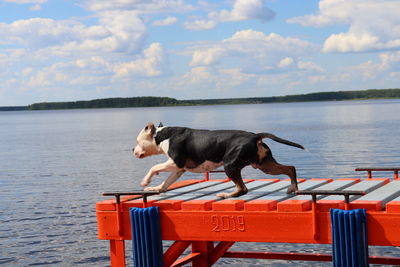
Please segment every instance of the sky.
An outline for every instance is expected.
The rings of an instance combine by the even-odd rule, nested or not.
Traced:
[[[39,102],[72,101],[114,97],[156,96],[190,99],[251,97],[275,96],[327,91],[399,88],[400,72],[400,0],[225,0],[219,1],[141,0],[0,0],[0,106],[26,105]]]

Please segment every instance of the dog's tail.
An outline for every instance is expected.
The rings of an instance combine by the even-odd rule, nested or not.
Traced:
[[[272,134],[268,133],[260,133],[256,135],[261,139],[268,138],[280,143],[292,146],[303,149],[305,149],[302,145],[286,140],[278,137]]]

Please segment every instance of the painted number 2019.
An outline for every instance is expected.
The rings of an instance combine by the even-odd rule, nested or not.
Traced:
[[[233,231],[245,231],[245,224],[244,217],[239,215],[240,216],[233,216],[223,215],[221,216],[217,215],[213,215],[211,216],[212,228],[213,226],[212,231],[215,232],[219,232],[224,231],[222,232]]]

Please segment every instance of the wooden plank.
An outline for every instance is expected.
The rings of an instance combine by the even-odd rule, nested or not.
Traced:
[[[225,182],[221,180],[219,181],[208,181],[199,183],[184,187],[175,189],[171,191],[168,191],[152,197],[149,197],[150,200],[162,200],[181,195],[190,193],[217,185],[224,183]]]
[[[371,179],[367,180],[364,180],[358,183],[348,187],[343,190],[344,191],[362,191],[366,193],[368,193],[382,186],[387,183],[388,179]],[[322,200],[344,200],[343,196],[333,195],[325,198]],[[350,201],[357,200],[355,199],[360,198],[360,196],[350,196]]]
[[[194,199],[210,199],[206,197],[209,196],[213,194],[215,194],[224,190],[231,189],[235,186],[233,182],[227,182],[217,184],[213,186],[190,192],[186,194],[183,194],[175,196],[171,196],[166,199],[171,200],[177,200],[177,199],[186,201]],[[245,182],[246,184],[249,182]]]
[[[358,199],[360,201],[373,201],[377,200],[382,202],[384,204],[388,202],[393,199],[394,201],[397,197],[400,201],[400,181],[393,181],[375,190],[370,193],[363,196]]]
[[[335,180],[331,182],[326,184],[323,184],[320,186],[312,189],[315,190],[341,190],[354,184],[358,181],[360,180],[358,179],[350,179],[346,180],[342,179],[344,180]],[[309,195],[299,195],[292,198],[290,199],[293,200],[311,200],[311,196]],[[328,196],[324,196],[322,195],[317,197],[318,200]]]
[[[351,208],[364,208],[370,210],[379,211],[383,209],[388,202],[400,196],[400,181],[394,181],[381,187],[362,197],[350,203]]]
[[[242,199],[248,201],[262,197],[262,196],[270,194],[275,192],[289,187],[290,185],[290,180],[285,180],[274,183],[265,187],[255,189],[255,190],[249,192],[245,195],[240,197],[240,199]]]
[[[270,194],[259,197],[257,200],[275,200],[279,202],[280,201],[294,197],[294,195],[291,195],[286,193],[286,188],[282,190],[278,191],[270,193]],[[298,185],[299,190],[310,190],[327,183],[329,179],[323,180],[325,179],[310,179]]]
[[[234,190],[235,186],[232,182],[227,182],[227,183],[205,188],[204,189],[191,192],[190,193],[177,196],[173,196],[167,199],[162,200],[153,204],[165,209],[172,209],[176,210],[180,209],[191,210],[210,210],[212,206],[212,202],[217,201],[222,199],[216,196],[217,193],[223,190]],[[266,180],[261,180],[245,183],[249,190],[257,189],[277,181],[277,179],[264,179]],[[233,205],[234,209],[243,207],[243,203],[240,204],[236,203]],[[237,197],[236,200],[240,200]],[[244,202],[243,200],[240,201]]]
[[[216,194],[220,192],[222,192],[226,190],[234,190],[235,186],[231,181],[231,186],[215,191],[210,192],[207,194],[202,195],[204,196],[196,196],[193,198],[191,199],[202,200],[220,200],[221,198],[216,197],[215,193]],[[273,183],[275,181],[271,180],[269,181],[255,181],[248,183],[244,182],[246,183],[246,186],[250,192],[254,189],[254,190],[264,188],[264,186],[266,186]]]

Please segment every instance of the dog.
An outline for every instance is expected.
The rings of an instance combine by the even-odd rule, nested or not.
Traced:
[[[137,144],[133,150],[134,157],[141,159],[153,155],[164,154],[169,158],[166,162],[153,166],[142,180],[141,185],[144,187],[150,184],[152,177],[162,172],[169,172],[171,173],[167,179],[158,186],[145,188],[146,191],[154,191],[163,192],[167,191],[168,187],[173,183],[187,171],[197,173],[202,173],[211,171],[219,167],[223,166],[226,174],[235,184],[237,190],[227,193],[220,193],[216,195],[221,198],[237,197],[246,194],[248,190],[243,181],[241,174],[241,170],[246,166],[250,165],[255,168],[260,170],[267,174],[277,175],[284,174],[290,177],[291,184],[287,190],[288,194],[294,193],[298,190],[297,181],[296,170],[294,166],[287,166],[279,164],[273,157],[270,148],[261,140],[268,138],[280,143],[299,148],[304,149],[304,147],[298,144],[278,137],[269,133],[255,133],[237,130],[201,130],[182,127],[165,127],[161,124],[156,128],[153,123],[148,123],[144,129],[137,135]]]

